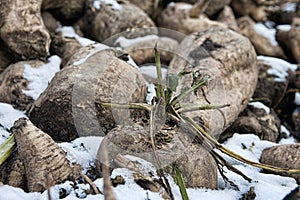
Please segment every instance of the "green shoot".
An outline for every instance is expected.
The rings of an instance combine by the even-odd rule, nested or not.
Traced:
[[[14,134],[12,134],[5,142],[0,145],[0,165],[3,164],[6,159],[10,156],[14,149],[16,145],[15,139],[14,138]]]
[[[177,164],[173,165],[173,169],[177,182],[178,185],[180,190],[181,196],[183,200],[189,200],[189,199],[186,189],[182,176],[181,172],[177,165],[175,165]]]

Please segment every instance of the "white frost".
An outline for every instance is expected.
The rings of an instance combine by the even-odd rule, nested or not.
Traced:
[[[287,24],[284,24],[276,26],[276,28],[277,30],[290,31],[291,27],[291,25]]]
[[[9,137],[11,133],[8,131],[13,125],[16,120],[22,117],[26,117],[26,115],[21,111],[15,109],[9,104],[4,103],[0,103],[0,144],[1,144]]]
[[[192,4],[187,4],[183,3],[185,4],[177,4],[179,5],[179,9],[183,10],[187,10],[192,8],[193,7]]]
[[[224,168],[227,177],[239,187],[239,190],[233,189],[229,184],[225,184],[220,174],[218,175],[219,189],[215,190],[200,188],[187,188],[188,195],[191,200],[204,199],[217,200],[221,199],[228,200],[240,199],[244,193],[248,191],[251,186],[254,186],[257,200],[262,200],[266,199],[271,200],[283,199],[287,194],[297,187],[295,179],[277,175],[261,173],[259,169],[238,162],[224,155],[225,158],[235,167],[254,180],[250,184],[240,176]],[[117,168],[112,171],[111,177],[113,178],[119,175],[123,177],[125,181],[125,185],[120,185],[112,188],[117,200],[129,199],[134,200],[147,199],[147,197],[152,200],[163,200],[161,193],[157,193],[145,190],[135,183],[133,176],[133,171],[123,168]],[[223,144],[228,148],[241,155],[253,161],[258,161],[264,148],[267,148],[278,144],[261,140],[257,136],[250,134],[235,134]],[[84,200],[104,200],[104,196],[100,194],[98,195],[89,195],[85,196],[84,190],[89,188],[88,184],[77,184],[78,188],[74,189],[72,181],[65,181],[67,182],[51,187],[51,195],[54,199],[58,199],[59,189],[64,188],[69,195],[64,200],[81,200],[77,197],[85,197]],[[18,200],[47,200],[47,190],[42,193],[26,193],[20,189],[5,185],[0,188],[0,199],[7,200],[13,199]],[[83,152],[82,156],[76,157],[76,159],[85,159],[86,154],[79,148],[74,146],[83,143],[86,148],[92,147],[94,150],[98,143],[92,138],[87,137],[83,139],[79,138],[70,143],[79,153]],[[166,174],[166,176],[169,181],[175,200],[181,199],[179,188],[170,175]],[[126,155],[127,158],[134,161],[138,160],[146,171],[155,171],[153,165],[139,158]],[[103,178],[98,178],[93,182],[103,193]]]
[[[42,65],[42,66],[35,68],[28,64],[24,64],[24,70],[23,77],[29,82],[28,89],[29,90],[25,90],[21,91],[26,95],[31,96],[35,101],[39,96],[47,87],[49,83],[54,76],[60,69],[61,58],[57,56],[52,56],[48,59],[48,63]]]
[[[289,2],[288,2],[284,4],[283,5],[281,9],[282,11],[287,12],[296,12],[297,3]]]
[[[111,9],[118,10],[122,10],[122,6],[115,0],[94,0],[93,5],[97,10],[100,10],[101,8],[101,4],[103,3],[107,5],[109,5],[113,8]]]
[[[159,39],[160,38],[156,35],[146,35],[148,36],[133,38],[135,39],[128,39],[122,36],[121,36],[115,41],[115,45],[119,45],[120,47],[125,48],[133,44],[140,42],[151,40]]]
[[[297,66],[298,65],[289,63],[281,59],[273,57],[263,56],[258,56],[257,58],[258,60],[262,60],[267,64],[271,66],[271,68],[267,70],[267,72],[268,74],[276,76],[276,77],[274,80],[278,82],[285,82],[288,75],[288,70],[290,70],[295,71],[297,68]]]
[[[266,110],[264,111],[268,114],[270,114],[270,108],[263,104],[264,103],[258,102],[251,102],[247,104],[256,108]]]
[[[73,66],[74,65],[76,66],[81,64],[85,62],[88,58],[96,53],[105,49],[109,48],[109,47],[103,44],[99,43],[95,44],[94,45],[94,50],[86,56],[85,57],[80,59],[80,60],[73,62]]]
[[[151,104],[152,99],[156,96],[155,85],[151,83],[146,82],[147,89],[147,93],[146,100],[147,104],[148,104],[152,105]]]
[[[128,55],[128,59],[127,63],[129,64],[138,70],[139,70],[139,68],[137,64],[135,62],[130,56],[131,55]]]
[[[84,170],[88,168],[92,162],[93,163],[95,161],[98,151],[99,148],[102,141],[103,137],[89,136],[91,137],[81,137],[75,140],[70,143],[65,142],[63,143],[59,143],[59,145],[66,153],[67,151],[67,157],[70,162],[75,162],[81,165],[84,169]]]
[[[299,106],[300,106],[300,92],[296,92],[295,95],[294,103]]]
[[[140,67],[140,71],[141,73],[154,79],[158,79],[157,78],[156,66],[154,65],[144,65]],[[167,74],[167,69],[162,67],[161,69],[162,75],[162,79],[165,79]]]
[[[278,44],[275,37],[276,33],[276,29],[270,29],[266,27],[266,26],[261,23],[256,23],[254,26],[254,30],[259,34],[263,36],[268,39],[273,46],[278,46]]]
[[[86,46],[92,44],[93,44],[96,42],[89,39],[85,38],[84,38],[80,36],[77,34],[72,26],[62,26],[64,27],[60,27],[55,31],[60,32],[61,32],[63,37],[75,38],[82,46]]]

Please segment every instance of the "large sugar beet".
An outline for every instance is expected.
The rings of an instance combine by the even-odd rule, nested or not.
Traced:
[[[28,111],[28,116],[34,124],[52,136],[55,140],[66,141],[70,141],[78,136],[89,135],[103,135],[113,128],[116,122],[128,119],[130,114],[128,110],[118,110],[112,111],[101,106],[100,102],[128,103],[131,102],[141,102],[145,101],[146,91],[145,81],[140,73],[132,66],[117,57],[117,52],[112,49],[107,49],[103,50],[103,48],[108,48],[103,45],[87,46],[81,50],[70,60],[68,65],[59,72],[53,79],[46,90],[35,102]]]
[[[147,28],[155,27],[154,22],[150,18],[143,10],[136,6],[126,1],[117,1],[112,4],[107,3],[104,1],[96,1],[97,3],[90,2],[87,7],[88,10],[83,18],[79,24],[84,33],[92,38],[97,41],[102,42],[107,39],[117,34],[125,31],[128,34],[125,36],[133,38],[146,35],[150,33],[155,33],[155,30]],[[140,31],[140,28],[144,28],[144,32]],[[138,29],[138,32],[135,31]]]
[[[25,0],[7,0],[5,1],[1,1],[0,6],[0,31],[1,37],[8,47],[16,54],[23,59],[39,59],[44,58],[48,55],[49,51],[50,41],[50,36],[43,22],[40,11],[42,2],[42,0],[33,0],[29,1]]]
[[[197,72],[197,78],[190,75],[186,75],[181,78],[176,92],[179,93],[192,85],[195,78],[199,80],[201,76],[208,75],[211,77],[207,87],[200,89],[181,101],[182,104],[195,104],[204,105],[209,103],[213,104],[224,105],[230,104],[231,106],[215,110],[193,111],[186,114],[191,117],[206,128],[208,132],[214,135],[219,134],[236,119],[238,115],[246,106],[255,89],[257,81],[257,75],[256,54],[253,47],[248,39],[237,33],[229,29],[218,27],[220,28],[211,28],[201,32],[194,33],[181,42],[178,53],[173,59],[169,67],[169,73],[177,73],[183,71],[190,71]]]

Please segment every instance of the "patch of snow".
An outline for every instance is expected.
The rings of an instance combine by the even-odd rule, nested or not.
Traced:
[[[300,92],[296,92],[295,95],[294,99],[294,103],[298,106],[300,106]]]
[[[295,71],[297,68],[297,66],[298,65],[289,63],[281,59],[273,57],[263,56],[258,56],[257,59],[260,60],[264,61],[267,64],[271,66],[271,68],[267,70],[267,72],[268,74],[276,76],[276,77],[274,80],[278,82],[285,82],[288,75],[288,70],[290,70]]]
[[[35,193],[25,193],[24,190],[7,185],[3,185],[5,186],[0,186],[0,199],[3,200],[36,200],[40,200],[41,196],[41,193],[33,192]]]
[[[287,12],[296,12],[297,3],[292,2],[288,2],[284,4],[283,4],[281,8],[282,11]]]
[[[88,168],[93,162],[94,164],[98,151],[98,150],[103,139],[103,137],[89,136],[91,137],[82,137],[78,138],[70,143],[66,142],[61,143],[57,144],[67,153],[67,157],[70,162],[80,164],[83,168],[84,170]]]
[[[259,34],[263,36],[269,40],[271,44],[271,45],[276,46],[278,46],[278,43],[277,43],[275,35],[276,35],[276,29],[271,29],[267,28],[264,24],[260,23],[256,23],[254,26],[254,30]]]
[[[72,26],[65,26],[57,28],[56,32],[61,32],[63,37],[75,38],[82,46],[87,46],[95,43],[96,42],[86,38],[84,38],[80,36],[77,34]]]
[[[276,28],[277,30],[290,31],[291,27],[291,25],[289,24],[283,24],[285,25],[280,25],[276,26]]]
[[[30,96],[35,100],[39,97],[42,92],[46,89],[49,83],[52,79],[54,76],[60,69],[61,58],[55,55],[48,58],[48,63],[46,63],[39,67],[35,68],[28,64],[24,64],[24,70],[23,77],[29,82],[28,89],[29,90],[22,90],[22,91],[25,95]]]
[[[185,4],[177,4],[179,5],[179,9],[183,10],[187,10],[192,8],[194,6],[191,4],[187,4],[183,3]]]
[[[266,110],[264,111],[268,114],[270,114],[270,108],[263,104],[264,103],[258,102],[251,102],[247,104],[256,108]]]
[[[237,134],[235,133],[230,139],[226,141],[223,145],[229,149],[237,153],[247,159],[251,160],[255,162],[259,162],[259,159],[263,150],[264,149],[273,146],[277,145],[278,144],[268,141],[264,140],[260,140],[258,136],[251,134]],[[230,158],[227,160],[231,160],[233,164],[240,164],[239,161],[234,160]],[[225,155],[225,157],[229,157],[227,156]],[[248,166],[251,168],[253,167]]]
[[[80,59],[80,60],[73,62],[74,67],[75,66],[83,64],[88,58],[96,53],[105,49],[108,49],[109,47],[103,44],[99,43],[95,44],[93,44],[94,50],[86,56],[85,57]]]
[[[168,3],[167,7],[174,7],[175,6],[175,2],[172,2]]]
[[[16,120],[22,117],[26,117],[25,113],[21,111],[15,109],[9,104],[4,103],[0,103],[0,144],[2,144],[11,134],[9,130],[13,125]]]
[[[288,138],[283,138],[277,143],[280,144],[293,144],[297,143],[297,140],[292,136],[291,136],[290,132],[285,126],[281,125],[280,128],[280,132],[285,134],[287,137]]]
[[[107,5],[109,5],[113,8],[111,9],[118,10],[122,10],[122,5],[120,4],[115,0],[94,0],[93,2],[93,6],[98,10],[102,9],[101,8],[101,4],[103,3]]]
[[[142,65],[144,66],[140,66],[140,72],[144,75],[148,76],[154,79],[158,79],[157,78],[156,66],[154,65]],[[165,79],[167,74],[167,70],[168,71],[166,68],[162,67],[161,69],[162,75],[162,79]]]
[[[113,178],[119,175],[123,177],[124,179],[126,184],[123,185],[119,185],[113,189],[116,199],[124,199],[136,200],[147,199],[147,195],[151,200],[161,200],[162,198],[160,194],[149,191],[144,190],[138,185],[135,182],[131,171],[125,168],[118,168],[114,170],[113,169],[111,177]]]
[[[232,165],[235,167],[246,175],[252,179],[252,182],[250,183],[245,180],[240,176],[230,171],[225,168],[225,173],[228,178],[238,186],[240,191],[233,190],[232,192],[236,192],[235,198],[232,197],[227,199],[240,199],[244,193],[246,193],[252,185],[254,187],[254,191],[256,194],[256,200],[277,200],[282,199],[290,192],[297,187],[296,180],[292,178],[287,177],[283,177],[278,175],[259,173],[255,168],[250,168],[246,166],[242,165]],[[225,187],[225,184],[221,177],[219,177],[219,182],[220,182],[219,186]]]
[[[128,55],[128,59],[127,63],[134,67],[135,68],[139,70],[141,69],[139,67],[135,62],[130,56],[131,55]]]
[[[275,27],[276,23],[273,21],[265,21],[264,24],[267,28],[271,29]]]
[[[147,104],[151,105],[151,102],[152,100],[156,95],[155,85],[151,83],[146,82],[147,89],[147,93],[146,100]]]
[[[115,41],[114,45],[118,45],[123,48],[125,48],[133,44],[146,41],[151,40],[159,39],[159,36],[155,35],[146,35],[148,36],[133,38],[135,39],[128,39],[122,36],[121,36]]]

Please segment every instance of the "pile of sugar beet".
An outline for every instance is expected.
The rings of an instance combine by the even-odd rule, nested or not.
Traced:
[[[0,102],[11,104],[15,108],[26,112],[27,118],[18,119],[10,131],[14,134],[17,145],[16,150],[0,167],[0,182],[22,188],[26,191],[43,191],[50,186],[68,180],[73,180],[81,176],[81,166],[68,161],[65,153],[55,142],[70,141],[82,136],[104,136],[107,146],[99,148],[99,158],[96,162],[95,175],[91,179],[102,176],[101,158],[103,148],[107,149],[111,168],[129,166],[123,154],[141,156],[154,164],[149,133],[149,113],[136,109],[118,109],[103,106],[103,103],[125,104],[134,103],[146,103],[147,89],[150,82],[155,83],[156,79],[140,72],[137,66],[154,63],[154,50],[155,45],[161,57],[161,61],[168,74],[183,72],[194,72],[180,78],[174,96],[192,86],[195,77],[190,74],[210,77],[208,85],[198,89],[182,100],[182,104],[199,105],[229,105],[219,109],[199,110],[185,113],[219,141],[224,141],[235,133],[254,133],[262,139],[277,142],[286,136],[282,130],[282,126],[286,127],[294,138],[300,140],[300,107],[294,99],[300,90],[300,53],[300,3],[296,0],[224,0],[189,0],[178,2],[151,0],[116,0],[0,0]],[[156,131],[155,137],[158,148],[157,154],[163,160],[166,171],[175,163],[180,168],[186,187],[203,187],[217,189],[217,165],[207,150],[185,138],[184,129],[178,124],[161,124],[161,129]],[[24,75],[25,66],[29,65],[37,69],[50,61],[53,55],[60,56],[60,71],[56,73],[46,89],[36,98],[23,91],[29,90],[30,82]],[[264,149],[260,162],[280,167],[300,169],[300,145],[296,143]],[[65,26],[72,26],[77,35],[69,36],[60,31]],[[144,183],[143,187],[157,192],[165,189],[156,181],[156,187]],[[280,75],[271,73],[273,61],[282,70]],[[249,101],[268,106],[270,110],[256,104]],[[299,183],[300,175],[292,175]],[[90,39],[88,44],[82,42],[84,38]],[[287,65],[296,67],[290,70]],[[164,198],[169,199],[166,192]]]

